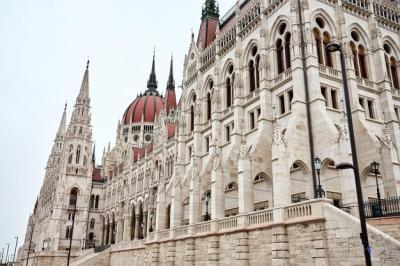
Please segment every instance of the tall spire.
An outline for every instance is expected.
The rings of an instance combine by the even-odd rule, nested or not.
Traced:
[[[158,86],[158,83],[156,78],[155,67],[155,51],[154,49],[153,55],[152,68],[150,76],[148,81],[147,84],[148,91],[156,91]]]
[[[67,102],[64,107],[64,109],[61,121],[60,122],[59,128],[56,136],[57,137],[63,136],[66,130],[66,118]]]
[[[90,61],[88,59],[87,63],[86,68],[83,79],[79,95],[78,97],[81,98],[88,98],[89,96],[89,65]]]
[[[175,87],[175,82],[173,74],[173,56],[171,56],[170,68],[169,77],[167,85],[167,89],[174,89]]]

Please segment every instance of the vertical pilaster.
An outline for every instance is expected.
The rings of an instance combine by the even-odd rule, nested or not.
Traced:
[[[151,264],[152,266],[156,266],[159,265],[159,259],[160,253],[159,248],[160,250],[160,244],[158,243],[153,243],[151,247]]]
[[[199,193],[199,188],[200,184],[196,166],[194,166],[195,170],[194,170],[190,181],[189,194],[189,224],[193,224],[199,222],[200,220],[200,213],[201,207],[200,203],[201,201]]]
[[[148,213],[146,210],[143,214],[143,238],[146,238],[147,234],[147,227],[148,217]]]
[[[168,242],[167,265],[174,266],[175,264],[175,242],[173,241],[169,242]]]
[[[116,243],[124,242],[123,241],[124,225],[124,221],[123,217],[118,217],[117,227],[116,232],[117,230],[116,235]]]
[[[253,178],[251,175],[251,164],[250,159],[248,153],[248,148],[243,141],[241,148],[239,156],[238,167],[238,179],[239,213],[242,214],[247,213],[253,211],[254,207],[253,200],[252,188],[253,182]]]
[[[248,234],[247,232],[243,232],[238,234],[238,237],[236,241],[235,253],[236,257],[236,261],[235,265],[240,266],[246,266],[250,265],[249,250],[249,241]]]
[[[289,265],[289,247],[286,228],[284,226],[280,226],[272,229],[272,243],[271,247],[272,251],[272,265],[275,266],[282,266]]]
[[[131,239],[131,219],[132,219],[131,215],[127,214],[126,214],[123,221],[124,227],[123,242],[129,242]]]
[[[161,191],[159,191],[157,195],[156,212],[156,231],[162,230],[165,229],[165,215],[166,211],[165,200],[165,194],[164,189],[166,188],[162,188]],[[164,186],[163,184],[160,186]]]
[[[137,214],[135,216],[135,229],[134,238],[135,240],[139,239],[140,229],[140,216],[141,215]]]
[[[208,265],[215,265],[215,266],[219,265],[219,237],[217,236],[209,236],[208,239]]]
[[[195,239],[193,238],[189,238],[186,240],[185,247],[185,266],[194,266],[195,264]]]

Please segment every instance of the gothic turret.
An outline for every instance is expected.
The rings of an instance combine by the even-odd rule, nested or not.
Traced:
[[[88,60],[86,67],[79,94],[76,99],[76,101],[69,126],[67,131],[66,152],[65,156],[67,156],[67,173],[72,171],[76,174],[88,175],[87,166],[89,162],[88,160],[91,155],[91,138],[92,134],[91,129],[90,100],[89,93],[89,62]]]
[[[156,77],[155,68],[155,51],[153,55],[152,67],[148,82],[147,81],[147,86],[148,90],[145,92],[157,92],[158,82]]]
[[[169,76],[167,84],[166,93],[164,103],[166,112],[169,113],[170,111],[171,110],[176,108],[176,99],[175,86],[175,82],[173,74],[173,57],[171,57],[170,69]]]
[[[215,40],[216,36],[216,32],[219,21],[219,8],[215,0],[206,0],[206,1],[202,9],[202,14],[201,18],[202,22],[200,28],[197,43],[198,49],[203,50],[204,49]]]

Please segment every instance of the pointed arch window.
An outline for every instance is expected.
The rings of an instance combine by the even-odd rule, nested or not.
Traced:
[[[77,204],[78,194],[78,190],[77,188],[73,188],[72,190],[71,188],[69,200],[69,205],[73,206]]]
[[[319,64],[323,64],[330,67],[333,67],[333,62],[332,53],[328,53],[326,50],[326,46],[330,43],[331,43],[331,36],[327,29],[325,21],[320,17],[317,17],[315,20],[316,25],[313,30],[314,39],[316,44],[317,54]]]
[[[195,120],[194,122],[195,118],[195,107],[196,97],[195,93],[192,97],[192,102],[190,108],[190,132],[193,132],[194,128]]]
[[[384,45],[385,57],[385,61],[387,74],[389,77],[393,88],[398,89],[400,89],[399,78],[399,73],[398,60],[397,60],[392,48],[388,43],[385,43]]]
[[[68,164],[72,164],[73,156],[73,154],[70,154],[68,160]]]
[[[212,106],[211,95],[213,88],[214,84],[212,80],[211,80],[208,85],[208,90],[207,97],[206,102],[207,100],[207,121],[210,120],[211,120],[212,114]]]
[[[291,43],[291,34],[288,28],[286,23],[282,23],[278,28],[278,36],[276,41],[275,42],[276,55],[277,67],[277,72],[278,76],[280,74],[287,69],[291,68],[291,55],[290,51]]]
[[[233,103],[234,96],[234,92],[233,90],[235,74],[234,71],[234,66],[232,65],[231,64],[228,68],[227,76],[226,81],[226,107],[230,107]]]
[[[91,219],[90,224],[90,229],[94,229],[95,225],[95,219]]]
[[[79,144],[76,151],[76,164],[79,164],[80,160],[81,151],[81,147]]]
[[[251,50],[251,54],[249,64],[248,62],[249,80],[250,92],[252,92],[260,87],[260,66],[259,68],[260,62],[260,57],[258,53],[258,49],[255,45]]]
[[[93,195],[91,195],[90,202],[90,208],[94,208],[95,198],[95,196]]]
[[[361,42],[359,34],[355,31],[352,31],[351,34],[352,39],[350,43],[351,51],[352,49],[353,58],[353,62],[356,76],[361,78],[368,79],[369,77],[368,70],[367,53],[365,47]]]
[[[99,202],[100,196],[98,195],[96,195],[95,200],[95,209],[98,209],[99,207]]]

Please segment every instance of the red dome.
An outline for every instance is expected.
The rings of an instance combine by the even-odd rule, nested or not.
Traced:
[[[164,104],[162,98],[158,95],[154,95],[148,94],[150,95],[144,95],[135,99],[125,112],[122,119],[124,126],[133,123],[138,123],[142,122],[142,117],[144,122],[154,122],[155,116],[158,115],[163,108]]]

